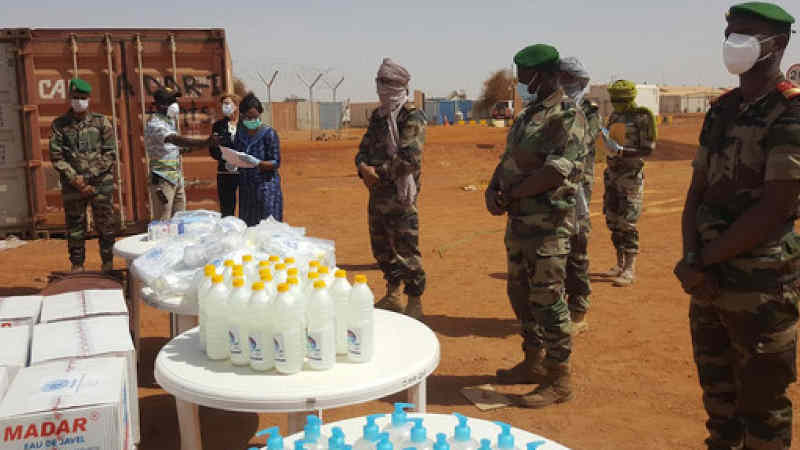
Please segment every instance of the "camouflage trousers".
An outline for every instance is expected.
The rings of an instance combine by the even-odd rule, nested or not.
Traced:
[[[74,265],[83,265],[85,261],[85,242],[87,234],[87,207],[91,204],[94,225],[99,237],[100,254],[102,262],[106,263],[113,261],[113,246],[115,241],[116,219],[113,204],[113,194],[114,190],[113,186],[107,186],[95,187],[97,194],[90,198],[82,198],[76,190],[64,188],[62,192],[66,222],[69,259]]]
[[[576,231],[570,239],[570,252],[568,256],[566,270],[566,293],[569,310],[578,313],[587,313],[590,306],[590,299],[591,289],[589,271],[588,241],[591,233],[591,219],[587,216],[577,220],[578,224]],[[591,201],[593,182],[584,182],[583,186],[587,204]]]
[[[694,356],[703,393],[703,401],[708,417],[707,426],[711,436],[705,441],[709,449],[789,449],[791,445],[792,421],[792,403],[786,393],[789,384],[796,380],[796,350],[799,290],[796,285],[790,284],[777,288],[773,293],[723,291],[722,295],[710,302],[692,298],[689,315]]]
[[[611,236],[612,242],[616,249],[629,253],[639,253],[639,234],[636,225],[642,211],[644,176],[643,170],[617,171],[606,168],[604,174],[605,193],[603,200],[603,211],[605,215],[607,225],[612,234]]]
[[[511,304],[516,316],[521,323],[521,332],[523,339],[523,351],[528,352],[542,348],[546,348],[546,358],[558,362],[564,362],[569,359],[572,346],[570,330],[570,318],[565,296],[565,286],[567,258],[569,251],[569,238],[552,236],[529,238],[515,235],[512,230],[512,218],[507,228],[505,242],[507,253],[508,274],[507,291]]]
[[[368,221],[372,253],[378,263],[387,283],[397,285],[403,282],[405,286],[404,293],[411,296],[421,296],[425,290],[426,282],[426,274],[422,265],[422,259],[419,247],[419,222],[416,206],[402,206],[392,199],[371,193],[368,206]]]

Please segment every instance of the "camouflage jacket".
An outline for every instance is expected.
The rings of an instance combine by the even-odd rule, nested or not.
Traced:
[[[778,87],[750,104],[743,104],[739,89],[731,90],[713,104],[706,116],[700,137],[700,147],[693,162],[696,173],[704,176],[706,187],[702,201],[697,211],[697,232],[702,246],[716,239],[749,209],[760,201],[766,181],[800,181],[800,90],[783,79]],[[774,287],[782,276],[796,274],[790,263],[800,252],[791,219],[765,242],[754,249],[719,265],[722,286],[737,286],[750,290],[760,290]]]
[[[52,122],[51,135],[49,143],[49,151],[51,162],[60,175],[63,189],[70,189],[75,177],[82,176],[86,182],[93,185],[112,184],[114,179],[113,171],[116,159],[116,146],[113,129],[108,119],[100,114],[88,113],[84,119],[80,121],[69,111]]]
[[[510,220],[518,222],[516,228],[521,235],[556,235],[567,238],[571,233],[566,223],[566,217],[574,211],[576,189],[583,176],[583,163],[587,154],[586,137],[587,129],[584,115],[560,89],[549,97],[524,109],[509,131],[505,152],[501,158],[499,174],[500,190],[508,192],[537,170],[549,166],[565,177],[561,185],[549,191],[512,202],[509,211]]]
[[[417,109],[413,103],[406,103],[398,116],[398,129],[400,140],[396,154],[391,158],[387,153],[387,142],[389,138],[389,128],[385,116],[380,115],[377,109],[372,113],[367,130],[359,146],[359,150],[355,157],[355,163],[357,168],[362,162],[375,168],[380,180],[375,192],[394,198],[396,194],[395,180],[412,173],[419,193],[420,189],[422,156],[425,139],[426,118],[423,112]]]
[[[624,137],[624,142],[617,142],[620,144],[630,148],[655,150],[656,141],[656,137],[653,132],[654,127],[652,114],[641,107],[638,107],[622,113],[613,112],[609,118],[607,128],[615,138],[614,127],[615,124],[621,125],[625,127]],[[636,171],[641,170],[644,166],[644,159],[639,157],[610,156],[607,158],[608,168],[615,171]]]
[[[585,138],[587,149],[587,154],[584,163],[584,184],[593,184],[594,180],[594,161],[596,154],[596,146],[595,142],[601,131],[602,127],[602,121],[599,112],[599,107],[591,101],[584,99],[581,106],[585,117],[587,128],[587,134]]]

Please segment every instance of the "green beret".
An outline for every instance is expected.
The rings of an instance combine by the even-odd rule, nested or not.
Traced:
[[[636,86],[633,82],[626,80],[618,80],[611,84],[608,89],[609,94],[612,100],[616,99],[623,100],[630,100],[635,99],[637,92]]]
[[[533,69],[558,63],[560,57],[558,51],[552,46],[544,44],[535,44],[527,47],[518,52],[514,58],[514,63],[521,68],[529,68]]]
[[[75,91],[83,93],[90,94],[92,89],[89,83],[81,79],[77,78],[70,79],[69,89],[71,93]]]
[[[781,7],[773,3],[761,2],[748,2],[732,6],[728,11],[727,18],[733,17],[737,15],[745,15],[754,16],[763,19],[784,24],[790,25],[794,23],[795,19]]]

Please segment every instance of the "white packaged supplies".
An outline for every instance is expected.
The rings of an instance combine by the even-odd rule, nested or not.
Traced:
[[[9,387],[4,399],[0,404],[0,450],[13,450],[51,448],[62,450],[102,449],[107,450],[128,450],[133,447],[130,424],[125,405],[130,394],[126,390],[124,359],[111,357],[82,360],[59,361],[23,369]]]
[[[27,325],[12,327],[0,328],[0,367],[5,367],[7,370],[7,378],[9,383],[14,379],[19,370],[27,366],[30,352],[31,332],[31,326]]]
[[[99,316],[120,315],[127,315],[128,313],[123,292],[118,289],[105,289],[103,290],[89,290],[77,291],[44,297],[42,303],[40,322],[45,323]]]
[[[10,383],[10,379],[7,367],[0,366],[0,404],[1,404]]]
[[[101,356],[114,356],[127,358],[127,377],[130,394],[128,408],[133,432],[134,442],[139,442],[139,417],[136,356],[129,330],[128,318],[124,316],[108,316],[43,324],[34,327],[30,362],[31,366],[51,361],[75,358],[89,358]]]
[[[42,296],[28,296],[0,297],[0,328],[22,325],[33,325],[38,323],[41,308]]]

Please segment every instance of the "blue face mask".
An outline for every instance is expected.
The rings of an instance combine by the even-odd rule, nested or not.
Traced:
[[[243,120],[242,123],[247,129],[252,130],[257,129],[261,124],[261,118],[256,118],[258,119]]]
[[[538,74],[533,77],[529,83],[517,82],[517,90],[522,100],[524,105],[529,105],[535,103],[538,97],[538,87],[535,93],[530,93],[529,90],[530,85],[537,78]]]

